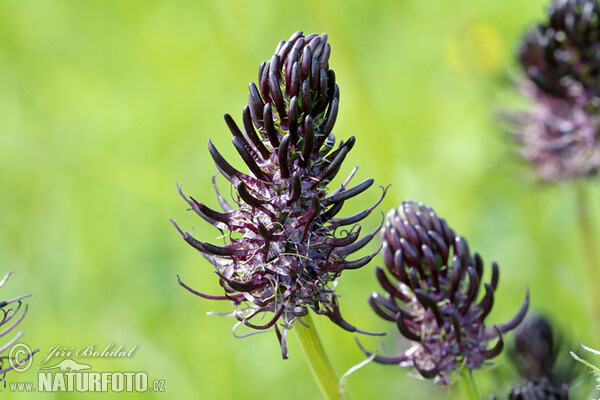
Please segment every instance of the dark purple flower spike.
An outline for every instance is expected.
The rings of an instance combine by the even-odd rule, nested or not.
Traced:
[[[512,389],[508,397],[509,400],[569,400],[568,389],[566,385],[559,387],[555,387],[545,378],[540,378],[542,379],[529,381]]]
[[[528,77],[518,85],[524,95],[534,101],[529,111],[514,114],[509,117],[515,129],[511,136],[521,145],[521,155],[534,166],[541,180],[549,182],[595,175],[600,164],[600,140],[598,111],[600,107],[600,65],[598,61],[598,51],[600,47],[600,6],[597,0],[556,0],[548,9],[548,22],[533,27],[524,37],[519,50],[519,59]]]
[[[233,136],[233,145],[248,168],[248,172],[239,171],[230,164],[209,140],[209,150],[218,170],[231,184],[234,204],[230,206],[217,190],[217,196],[224,211],[213,210],[191,197],[181,196],[198,215],[221,231],[229,231],[225,245],[216,245],[200,241],[176,227],[185,240],[204,255],[214,266],[225,294],[217,296],[207,295],[197,292],[179,281],[185,288],[203,298],[231,301],[235,308],[233,315],[242,324],[257,330],[274,329],[281,344],[283,357],[287,358],[285,339],[287,332],[298,318],[307,314],[309,309],[326,316],[346,330],[366,333],[347,323],[341,316],[334,289],[337,279],[344,270],[357,269],[367,264],[377,253],[351,260],[346,259],[367,244],[380,229],[359,238],[361,227],[358,223],[369,215],[380,202],[386,190],[373,206],[349,217],[337,217],[344,203],[368,189],[374,183],[372,178],[349,188],[355,169],[340,187],[328,194],[327,184],[335,177],[347,155],[356,142],[353,136],[333,149],[336,141],[332,132],[339,108],[339,90],[333,70],[329,69],[330,46],[326,34],[303,36],[302,32],[295,32],[288,41],[281,41],[271,59],[259,67],[258,85],[250,82],[248,104],[243,110],[241,130],[229,114],[225,114],[225,121]]]
[[[27,312],[28,306],[26,305],[22,308],[23,305],[22,300],[32,295],[27,294],[5,301],[0,301],[0,337],[10,334],[20,323],[24,318]],[[6,373],[26,363],[39,349],[33,351],[23,355],[20,360],[13,359],[8,355],[2,355],[8,351],[17,343],[24,334],[21,330],[16,335],[5,344],[0,346],[0,381],[4,383],[4,387],[6,387]],[[0,288],[2,288],[12,273],[8,272],[0,282]]]
[[[558,351],[553,332],[552,326],[547,319],[536,314],[530,314],[519,327],[515,330],[514,345],[508,351],[510,358],[521,376],[528,380],[544,377],[554,381],[554,368],[556,361]]]
[[[482,283],[483,273],[483,260],[477,253],[471,254],[466,241],[449,228],[444,219],[439,218],[429,206],[411,201],[404,201],[398,209],[393,209],[387,214],[385,227],[382,233],[384,262],[389,272],[399,283],[394,283],[380,267],[376,268],[376,276],[385,292],[384,296],[374,292],[369,298],[370,305],[379,316],[395,324],[402,335],[414,343],[410,349],[397,356],[375,355],[374,361],[386,364],[397,364],[403,367],[414,368],[425,378],[438,378],[444,385],[449,383],[451,373],[463,367],[470,370],[478,368],[486,361],[498,355],[503,349],[503,333],[513,329],[523,320],[529,305],[528,289],[524,302],[515,317],[508,322],[490,327],[485,325],[485,319],[492,308],[499,275],[498,265],[493,262],[490,283]],[[483,296],[479,295],[483,286]]]
[[[514,339],[514,345],[509,347],[508,352],[509,357],[516,368],[522,380],[510,392],[509,399],[546,399],[569,400],[568,389],[578,373],[575,363],[571,358],[559,359],[561,337],[556,335],[550,321],[540,315],[530,313],[515,331]]]

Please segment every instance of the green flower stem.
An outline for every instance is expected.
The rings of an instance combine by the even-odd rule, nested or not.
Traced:
[[[471,370],[463,368],[460,374],[460,380],[462,388],[463,395],[462,399],[473,400],[479,400],[481,399],[474,379]]]
[[[577,205],[577,216],[585,260],[587,267],[587,275],[591,284],[591,293],[593,301],[593,311],[596,317],[596,323],[600,325],[600,291],[596,289],[600,286],[600,266],[597,248],[598,244],[596,237],[589,205],[586,189],[582,181],[576,187]]]
[[[326,354],[309,312],[302,320],[308,327],[296,322],[294,330],[297,334],[301,346],[314,377],[318,384],[325,399],[329,400],[338,399],[348,400],[349,398],[344,394],[340,394],[339,389],[339,381]]]

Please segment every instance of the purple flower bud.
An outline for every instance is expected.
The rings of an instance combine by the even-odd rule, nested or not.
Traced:
[[[368,189],[374,182],[370,179],[349,188],[355,169],[340,187],[329,193],[327,185],[336,176],[356,140],[352,137],[333,150],[335,139],[332,130],[338,114],[339,90],[328,62],[331,49],[325,34],[304,36],[297,31],[289,40],[280,43],[271,59],[260,66],[258,84],[250,83],[248,105],[244,110],[241,130],[230,115],[225,115],[225,121],[233,136],[233,145],[248,168],[248,172],[237,171],[209,140],[209,150],[218,170],[231,184],[234,206],[230,204],[216,191],[223,211],[213,210],[191,197],[182,196],[198,215],[221,231],[229,231],[225,245],[216,245],[200,241],[176,227],[186,241],[204,255],[214,266],[225,294],[220,296],[206,295],[195,291],[179,281],[186,289],[204,298],[231,301],[235,308],[233,315],[242,324],[257,330],[274,329],[281,344],[283,357],[287,358],[285,339],[287,332],[298,318],[307,314],[309,309],[326,316],[346,330],[363,332],[346,322],[341,316],[334,288],[338,278],[344,270],[360,268],[368,263],[376,253],[359,259],[346,259],[354,252],[366,245],[380,228],[359,240],[360,222],[374,210],[385,194],[371,207],[351,217],[337,217],[344,203]]]
[[[527,77],[518,85],[522,93],[533,101],[531,109],[509,117],[515,129],[511,136],[521,145],[520,153],[536,170],[541,180],[549,182],[595,175],[600,164],[600,145],[598,113],[600,105],[600,69],[597,64],[597,52],[600,45],[600,27],[598,23],[600,8],[597,0],[556,0],[548,9],[548,21],[532,28],[524,37],[519,50],[519,58]]]
[[[29,294],[25,294],[9,300],[0,301],[0,336],[8,335],[17,327],[24,318],[28,309],[27,305],[23,306],[22,299],[32,296]],[[14,359],[10,356],[2,355],[3,353],[10,352],[10,350],[20,339],[25,334],[20,330],[5,344],[0,346],[0,382],[4,382],[4,387],[6,387],[6,373],[26,363],[40,349],[37,349],[26,354],[18,354],[22,356],[18,359]],[[0,282],[0,288],[2,288],[12,273],[8,272]]]
[[[566,383],[559,387],[554,386],[545,378],[541,378],[541,379],[529,381],[512,389],[508,398],[510,400],[569,400],[568,389]]]
[[[554,337],[552,327],[548,320],[536,314],[528,316],[515,332],[514,348],[509,350],[509,354],[521,376],[527,379],[533,379],[541,377],[546,377],[551,378],[553,375],[553,370],[556,360],[556,355],[557,349],[554,343]]]
[[[560,351],[560,335],[557,339],[552,326],[547,319],[536,314],[530,314],[516,330],[514,344],[508,350],[508,355],[524,382],[515,386],[511,393],[510,399],[568,399],[568,387],[575,378],[578,372],[575,368],[575,362],[569,356],[557,361]]]
[[[528,292],[520,309],[514,318],[506,323],[490,327],[485,325],[485,319],[493,306],[494,294],[498,281],[498,265],[492,262],[492,274],[490,283],[483,283],[483,261],[477,253],[471,254],[467,242],[448,227],[444,219],[439,218],[430,207],[411,201],[404,201],[398,209],[392,209],[387,215],[384,229],[381,234],[384,245],[383,258],[388,271],[399,283],[392,283],[381,268],[376,268],[376,276],[384,291],[384,295],[375,293],[370,296],[369,302],[374,311],[383,318],[396,324],[401,334],[414,343],[410,349],[397,356],[375,355],[374,361],[387,364],[397,364],[402,367],[415,368],[424,378],[436,378],[444,384],[449,384],[451,374],[462,366],[469,369],[479,368],[484,362],[498,355],[503,350],[503,333],[515,328],[525,316],[529,302]]]

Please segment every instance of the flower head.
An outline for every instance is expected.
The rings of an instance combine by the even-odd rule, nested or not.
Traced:
[[[533,379],[543,377],[552,378],[557,354],[557,348],[554,342],[554,336],[552,327],[550,323],[547,319],[536,314],[533,314],[528,316],[516,330],[515,335],[514,346],[509,352],[510,357],[515,365],[520,375],[527,379]]]
[[[380,317],[395,323],[401,334],[414,343],[410,349],[397,356],[375,355],[374,360],[381,363],[393,364],[416,369],[424,378],[437,378],[444,384],[448,384],[452,373],[462,367],[469,369],[479,368],[484,362],[498,355],[503,349],[503,333],[515,328],[525,316],[529,302],[528,293],[517,315],[506,323],[491,327],[485,325],[485,319],[491,310],[499,276],[498,264],[492,263],[491,283],[483,283],[484,294],[478,301],[483,275],[483,260],[477,253],[471,254],[464,238],[455,234],[453,230],[427,206],[413,201],[404,201],[398,209],[393,209],[387,214],[385,227],[381,234],[384,243],[383,258],[388,271],[399,283],[392,283],[382,268],[376,268],[376,277],[386,293],[382,295],[375,293],[370,296],[369,302],[373,309]],[[498,342],[490,348],[490,342],[496,338]]]
[[[1,336],[8,334],[14,330],[24,318],[28,309],[27,305],[22,309],[22,300],[30,296],[28,293],[6,301],[0,301],[0,326]],[[10,350],[19,340],[25,334],[21,331],[5,344],[0,347],[0,379],[6,388],[6,382],[5,377],[7,372],[16,369],[24,364],[39,350],[37,349],[33,351],[23,354],[19,351],[16,355],[11,354]],[[0,282],[0,288],[2,288],[12,273],[8,272]],[[4,356],[1,354],[9,350],[9,356]],[[18,359],[15,356],[23,356]]]
[[[521,146],[521,155],[532,164],[543,181],[553,181],[595,175],[600,164],[600,140],[598,111],[600,106],[600,69],[597,64],[597,53],[600,46],[600,7],[597,0],[556,0],[548,9],[548,22],[533,27],[524,37],[519,50],[519,58],[527,77],[519,86],[523,94],[534,102],[530,111],[513,114],[512,119],[516,129],[512,136]]]
[[[343,271],[359,268],[367,264],[377,253],[353,260],[345,259],[367,244],[379,229],[359,239],[361,227],[358,223],[372,212],[383,196],[371,207],[349,217],[336,217],[345,202],[366,190],[374,183],[371,178],[353,187],[347,187],[356,170],[334,191],[328,192],[327,186],[340,170],[342,163],[355,143],[354,136],[334,147],[336,140],[332,132],[338,114],[339,90],[333,70],[329,69],[330,46],[326,34],[305,36],[297,31],[288,41],[281,41],[270,60],[262,63],[259,69],[259,84],[249,83],[249,102],[242,115],[242,130],[227,113],[224,119],[233,136],[233,144],[249,171],[245,173],[234,168],[209,140],[209,151],[219,172],[231,183],[234,204],[230,205],[219,193],[213,181],[222,211],[213,210],[191,197],[182,196],[198,215],[221,231],[228,231],[226,243],[220,246],[200,241],[178,228],[184,239],[212,263],[225,293],[219,296],[210,296],[197,292],[180,282],[183,287],[204,298],[231,301],[235,308],[232,315],[248,327],[260,330],[274,328],[281,344],[283,357],[288,357],[285,342],[286,333],[298,318],[306,315],[309,309],[326,316],[346,330],[359,331],[341,317],[337,299],[334,289],[337,279]],[[266,322],[256,322],[267,314]],[[280,321],[282,330],[276,325]]]
[[[508,398],[510,400],[569,400],[568,387],[565,385],[558,387],[553,386],[546,378],[542,378],[534,380],[528,381],[521,385],[518,385],[514,388],[511,391]]]
[[[526,319],[515,329],[514,345],[509,347],[508,354],[523,381],[513,388],[510,395],[509,399],[547,399],[568,400],[568,386],[576,376],[573,360],[569,358],[561,359],[557,363],[560,347],[560,336],[557,340],[553,327],[549,320],[539,315],[530,313]]]

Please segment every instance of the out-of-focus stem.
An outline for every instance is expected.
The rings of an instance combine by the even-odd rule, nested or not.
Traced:
[[[600,326],[600,289],[600,265],[598,255],[598,245],[589,205],[588,197],[586,191],[585,183],[581,182],[576,185],[577,217],[582,243],[584,256],[587,267],[587,275],[591,284],[591,292],[593,303],[593,311],[595,316],[596,324]]]
[[[479,393],[474,379],[471,370],[463,368],[460,374],[460,380],[462,388],[463,395],[462,399],[473,400],[480,400]]]
[[[348,396],[344,393],[340,393],[339,388],[339,381],[327,356],[311,317],[310,313],[303,317],[302,320],[309,328],[300,323],[295,323],[295,330],[306,359],[309,365],[313,375],[318,384],[325,399],[329,400],[338,399],[349,400]]]

